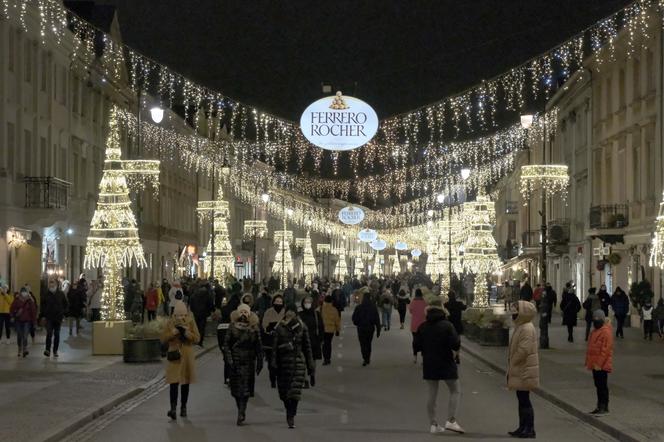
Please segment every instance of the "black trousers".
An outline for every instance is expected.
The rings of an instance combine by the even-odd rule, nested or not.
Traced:
[[[361,327],[363,328],[357,327],[358,334],[358,338],[360,343],[362,357],[364,361],[369,362],[371,357],[372,345],[372,341],[374,333],[375,328]]]
[[[547,314],[545,315],[540,315],[539,327],[540,329],[540,349],[549,349],[549,337],[548,333],[549,323],[549,315]]]
[[[276,367],[273,367],[271,363],[272,355],[272,348],[263,348],[266,362],[268,366],[268,372],[271,385],[275,385],[277,378],[277,371]]]
[[[587,319],[586,320],[586,327],[585,340],[587,341],[589,337],[592,325],[592,321]]]
[[[534,410],[530,398],[530,391],[521,391],[517,390],[516,393],[518,401],[519,413],[519,426],[524,429],[527,428],[534,429]]]
[[[653,321],[651,320],[644,320],[643,323],[644,334],[644,338],[648,338],[648,339],[652,340],[653,330]]]
[[[402,309],[398,309],[400,324],[403,325],[405,321],[406,313],[406,309],[404,308]]]
[[[198,344],[202,346],[204,340],[205,334],[205,329],[207,316],[195,316],[195,321],[200,335],[200,339]]]
[[[324,361],[331,361],[332,346],[332,342],[334,335],[334,333],[329,333],[325,332],[323,338],[322,350],[323,356]]]
[[[298,401],[294,399],[288,399],[283,401],[286,409],[287,417],[295,417],[297,413]]]
[[[567,326],[568,336],[568,340],[569,342],[573,342],[573,334],[574,326],[568,324]]]
[[[413,355],[416,356],[418,352],[415,346],[415,340],[417,332],[412,332],[413,339],[412,341],[412,345]]]
[[[223,351],[223,346],[225,337],[227,330],[225,329],[217,329],[217,331],[218,345],[220,350]],[[231,371],[229,366],[225,361],[223,362],[224,366],[224,381],[226,384],[226,381],[230,379],[230,375]]]
[[[52,345],[52,349],[54,353],[57,353],[58,351],[60,339],[61,321],[56,321],[46,320],[46,329],[47,333],[46,338],[46,350],[50,352],[51,350],[51,343]]]
[[[616,337],[624,337],[624,333],[623,330],[624,324],[626,317],[625,315],[616,315],[617,328],[616,333]]]
[[[592,370],[593,378],[597,393],[597,399],[598,407],[603,406],[608,408],[609,399],[608,378],[608,372],[603,370]]]
[[[181,384],[175,383],[170,383],[170,399],[171,409],[175,410],[178,400],[178,386]],[[183,384],[180,386],[181,390],[181,406],[186,408],[188,400],[189,392],[189,384]]]
[[[147,313],[148,321],[152,321],[156,319],[156,311],[152,311],[148,310]]]
[[[0,313],[0,338],[1,338],[3,326],[4,328],[7,339],[10,339],[11,335],[11,321],[10,314],[8,313]]]

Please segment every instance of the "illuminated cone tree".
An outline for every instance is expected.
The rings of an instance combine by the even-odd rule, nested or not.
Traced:
[[[230,218],[229,203],[223,199],[223,193],[220,188],[217,200],[203,201],[199,201],[197,211],[200,221],[213,219],[212,227],[214,235],[212,234],[205,250],[206,254],[206,267],[213,270],[210,274],[217,278],[226,278],[229,274],[234,275],[234,255],[229,239],[228,222]],[[214,237],[214,247],[211,246]]]
[[[337,262],[335,266],[334,274],[340,280],[348,275],[348,269],[346,259],[346,252],[345,247],[342,246],[337,249],[338,258]]]
[[[285,288],[288,283],[289,275],[293,273],[293,265],[290,246],[293,240],[293,231],[285,230],[286,224],[284,220],[284,230],[278,230],[274,232],[274,242],[277,249],[272,271],[274,275],[278,274],[280,279],[281,287]]]
[[[124,294],[121,280],[123,268],[129,267],[134,261],[139,268],[147,266],[139,236],[136,220],[131,207],[128,180],[141,188],[146,182],[158,184],[159,168],[159,161],[125,161],[121,160],[120,134],[117,122],[117,112],[113,107],[110,117],[103,173],[99,186],[99,194],[96,209],[92,218],[85,251],[84,267],[88,269],[101,268],[104,276],[104,282],[101,300],[101,316],[103,320],[125,320],[124,305]]]
[[[317,274],[317,270],[316,261],[313,253],[310,235],[308,231],[306,237],[304,241],[303,252],[303,271],[305,279],[305,283],[307,286],[311,285],[313,277]]]

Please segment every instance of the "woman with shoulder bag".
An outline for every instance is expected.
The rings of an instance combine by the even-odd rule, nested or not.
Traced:
[[[167,414],[172,420],[176,420],[176,411],[178,399],[178,386],[181,385],[181,417],[187,417],[187,404],[189,392],[189,385],[195,381],[195,357],[193,347],[200,339],[200,334],[193,317],[188,311],[186,306],[182,300],[176,300],[171,318],[168,321],[162,333],[161,341],[168,345],[166,373],[166,381],[170,386],[170,409]]]

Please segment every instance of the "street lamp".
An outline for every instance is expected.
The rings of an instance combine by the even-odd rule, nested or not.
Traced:
[[[429,217],[433,217],[434,213],[434,211],[430,209],[429,211],[428,209],[427,216]]]
[[[268,193],[265,193],[261,194],[261,199],[263,203],[268,203],[270,200],[270,195]]]
[[[163,120],[164,114],[164,109],[158,106],[153,106],[150,110],[150,114],[152,119],[154,123],[159,124]]]
[[[461,176],[464,181],[468,179],[471,173],[471,170],[467,168],[462,168],[461,171]]]
[[[441,193],[437,195],[436,199],[439,204],[441,204],[443,203],[445,199],[445,195],[442,193]]]
[[[520,116],[520,123],[523,129],[528,129],[532,126],[534,118],[534,115],[530,114],[525,114]]]

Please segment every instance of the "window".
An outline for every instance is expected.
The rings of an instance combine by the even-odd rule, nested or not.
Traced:
[[[605,84],[605,91],[606,99],[605,104],[606,108],[605,113],[606,116],[609,116],[613,111],[612,88],[611,79],[610,77],[606,79]]]
[[[45,137],[40,137],[40,150],[38,163],[40,168],[40,176],[48,176],[48,163],[50,162],[50,158],[48,158],[47,151],[47,145]]]
[[[73,77],[72,84],[72,111],[74,114],[78,114],[79,108],[79,101],[80,83],[78,78],[77,77]]]
[[[8,56],[7,67],[9,72],[14,72],[15,68],[15,59],[16,57],[15,52],[16,38],[16,34],[13,28],[9,26],[8,31]]]
[[[25,176],[30,176],[30,163],[32,156],[32,149],[31,132],[28,130],[24,130],[24,157],[23,172]]]
[[[73,167],[73,171],[71,177],[71,181],[76,194],[79,195],[80,193],[81,187],[78,174],[79,172],[79,168],[78,161],[79,163],[78,155],[77,153],[73,153],[73,162],[72,160]]]
[[[50,67],[49,55],[46,51],[42,51],[41,54],[41,72],[40,70],[41,75],[40,90],[46,93],[47,89]]]
[[[634,99],[639,99],[641,96],[641,68],[639,59],[633,59],[633,93]]]
[[[625,75],[625,71],[624,69],[620,69],[619,74],[619,92],[618,103],[619,109],[622,109],[625,105],[625,87],[626,89],[625,80],[626,82]]]
[[[7,162],[7,171],[9,176],[13,176],[15,171],[15,159],[14,155],[16,150],[15,135],[15,125],[8,121],[6,125],[7,129],[7,147],[8,151]]]
[[[509,220],[508,223],[508,238],[506,238],[512,241],[512,242],[516,241],[516,221],[514,220]]]
[[[62,146],[60,150],[60,156],[59,154],[60,161],[59,172],[58,177],[64,180],[68,180],[67,161],[68,156],[67,155],[67,151],[66,147]]]
[[[82,158],[81,161],[81,175],[80,186],[82,191],[82,195],[86,196],[86,193],[90,190],[89,187],[87,172],[87,158]]]
[[[63,66],[58,66],[57,84],[58,96],[58,101],[61,105],[66,106],[67,102],[66,97],[67,99],[67,79],[68,73],[67,69]]]
[[[32,56],[33,48],[32,44],[30,40],[26,39],[24,43],[24,79],[26,82],[30,82],[32,78]]]
[[[647,76],[647,92],[652,91],[655,87],[655,69],[653,52],[651,50],[647,50],[646,64]]]

